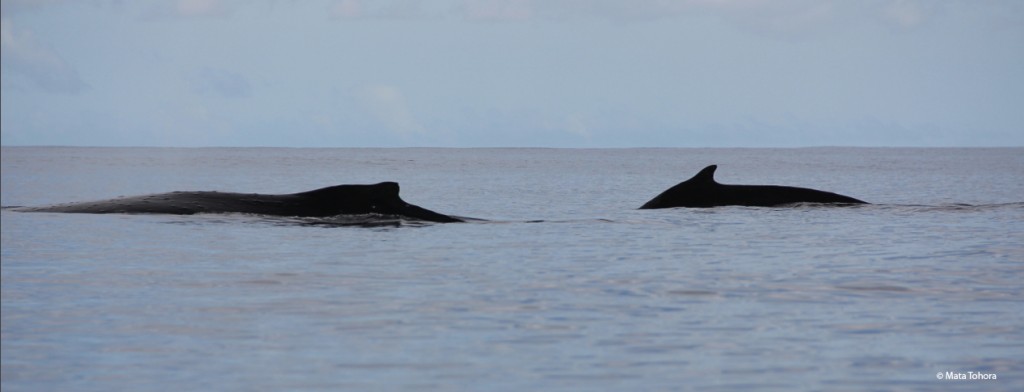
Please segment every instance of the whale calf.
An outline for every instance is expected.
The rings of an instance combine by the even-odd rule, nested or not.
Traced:
[[[463,222],[463,219],[434,212],[406,202],[399,197],[399,184],[394,182],[384,182],[371,185],[339,185],[293,194],[253,194],[207,191],[182,191],[37,207],[21,207],[14,210],[25,212],[93,213],[98,214],[118,213],[137,214],[166,214],[187,215],[205,213],[244,213],[279,216],[310,217],[327,217],[339,215],[377,214],[392,215],[432,222]]]
[[[866,202],[850,197],[834,193],[805,188],[770,185],[735,185],[721,184],[715,181],[714,176],[717,165],[710,165],[691,178],[670,188],[644,204],[640,209],[653,209],[679,207],[709,207],[734,205],[739,206],[761,206],[766,207],[797,203],[867,204]]]

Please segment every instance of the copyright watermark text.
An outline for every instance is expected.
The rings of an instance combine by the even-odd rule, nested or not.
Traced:
[[[970,371],[964,372],[952,371],[937,372],[935,376],[938,380],[949,380],[953,381],[972,380],[998,380],[997,374],[993,373],[986,373]]]

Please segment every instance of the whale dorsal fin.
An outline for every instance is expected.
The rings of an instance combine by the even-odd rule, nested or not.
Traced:
[[[710,165],[703,169],[693,177],[686,182],[695,183],[704,183],[711,184],[715,183],[714,174],[715,170],[717,169],[717,165]]]

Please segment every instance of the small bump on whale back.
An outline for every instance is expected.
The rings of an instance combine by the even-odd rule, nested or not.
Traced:
[[[298,193],[295,195],[305,195],[309,196],[320,195],[330,195],[339,192],[348,193],[354,190],[362,189],[366,192],[371,192],[377,194],[378,196],[383,195],[397,197],[400,191],[399,184],[395,182],[382,182],[377,184],[361,185],[353,185],[349,184],[337,185]]]
[[[379,188],[383,193],[390,195],[398,196],[400,192],[400,185],[396,182],[382,182],[374,185],[375,188]]]

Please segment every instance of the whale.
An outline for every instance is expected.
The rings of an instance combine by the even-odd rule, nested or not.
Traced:
[[[720,184],[713,177],[718,165],[710,165],[703,169],[693,177],[666,190],[643,205],[639,209],[655,209],[679,207],[702,208],[722,206],[742,206],[769,207],[800,203],[842,204],[847,205],[868,203],[851,197],[819,190],[796,187],[772,185],[736,185]]]
[[[369,214],[392,215],[415,220],[444,223],[465,222],[463,218],[441,214],[406,202],[399,197],[399,184],[395,182],[382,182],[370,185],[337,185],[304,192],[289,194],[265,194],[210,191],[181,191],[125,197],[94,201],[78,202],[35,207],[18,207],[15,211],[34,212],[113,214],[167,214],[182,215],[228,213],[243,213],[276,216],[301,217],[328,217],[340,215],[364,215]]]

